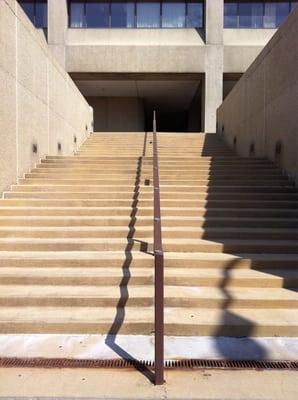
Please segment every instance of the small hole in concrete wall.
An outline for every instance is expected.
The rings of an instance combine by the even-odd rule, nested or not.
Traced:
[[[60,142],[58,142],[57,146],[59,153],[62,149],[62,146]]]
[[[276,143],[275,148],[275,161],[278,163],[282,162],[281,161],[282,154],[283,152],[283,147],[281,139],[280,141],[279,139]]]
[[[32,144],[32,152],[36,154],[38,152],[38,148],[37,144]]]
[[[237,144],[237,137],[235,136],[233,140],[233,142],[234,148]]]
[[[150,186],[150,179],[145,179],[145,184],[144,182],[145,186]]]
[[[77,138],[78,137],[74,136],[74,143],[77,143]]]
[[[88,126],[86,124],[85,127],[86,133],[88,130]]]
[[[255,154],[255,145],[253,141],[250,145],[249,150],[249,154],[250,156],[254,156]]]
[[[224,134],[225,128],[223,124],[222,126],[221,133]]]

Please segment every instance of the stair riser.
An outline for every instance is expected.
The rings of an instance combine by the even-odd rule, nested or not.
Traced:
[[[0,267],[14,267],[21,268],[25,267],[44,268],[48,267],[55,268],[78,268],[82,267],[93,268],[124,268],[124,267],[132,269],[137,268],[153,268],[154,259],[127,259],[129,260],[101,259],[91,258],[86,260],[70,258],[71,256],[67,259],[52,259],[48,257],[49,258],[23,258],[0,258]],[[284,260],[256,260],[242,259],[240,258],[231,262],[208,259],[202,260],[175,259],[175,260],[165,258],[165,268],[185,268],[189,269],[196,268],[219,268],[224,270],[232,263],[234,269],[245,269],[250,268],[264,270],[279,269],[283,268],[295,270],[298,268],[298,260],[293,259],[292,261]]]
[[[39,207],[35,209],[27,209],[13,208],[10,209],[0,208],[0,216],[79,216],[120,216],[124,217],[131,213],[133,217],[149,216],[153,216],[153,212],[152,209],[144,209],[144,208],[128,210],[115,209],[113,213],[109,207],[99,209],[85,208],[81,208],[78,210],[74,207],[66,209],[61,209],[57,208],[49,209]],[[242,217],[246,218],[250,217],[283,218],[298,218],[298,212],[295,210],[286,210],[282,209],[278,210],[262,209],[249,209],[251,210],[241,209],[236,210],[228,209],[223,210],[210,209],[206,210],[204,209],[192,210],[182,209],[180,210],[167,208],[163,210],[162,217],[174,217],[178,216],[191,217],[222,217],[222,215],[233,217]]]
[[[152,245],[145,242],[139,242],[135,241],[134,243],[112,243],[107,240],[105,243],[41,243],[31,243],[29,244],[19,243],[16,241],[13,243],[0,243],[0,251],[25,251],[23,252],[32,251],[53,251],[57,252],[62,251],[139,251],[147,253],[147,252],[152,253]]]
[[[90,285],[99,285],[99,291],[101,286],[112,285],[120,286],[123,282],[124,279],[110,276],[101,277],[87,277],[81,276],[76,278],[68,276],[66,277],[55,277],[51,276],[47,277],[43,276],[37,277],[17,276],[3,276],[0,268],[0,279],[2,284],[23,285],[54,285],[58,286],[69,285],[73,286]],[[271,279],[268,275],[268,278],[261,279],[237,278],[229,278],[229,282],[225,286],[225,288],[243,287],[244,288],[298,288],[298,277],[285,280],[283,278],[277,279]],[[220,287],[223,279],[213,278],[179,277],[165,276],[165,285],[176,286],[188,286],[192,287],[196,286],[213,287]],[[154,282],[153,276],[136,277],[132,276],[129,279],[129,285],[152,285]]]
[[[78,295],[77,297],[73,298],[37,297],[31,298],[27,296],[25,297],[11,298],[9,297],[0,299],[0,307],[28,307],[32,306],[45,307],[117,307],[119,303],[128,307],[149,307],[153,306],[153,297],[136,298],[130,297],[126,300],[120,300],[120,298],[87,298]],[[298,306],[298,301],[282,300],[265,300],[233,299],[228,305],[228,309],[241,308],[265,308],[269,309],[276,308],[285,308],[290,309]],[[226,308],[228,301],[209,298],[199,299],[183,298],[169,298],[165,297],[165,307],[187,307],[210,308]]]
[[[112,243],[107,240],[105,243],[50,243],[18,243],[16,239],[13,243],[0,243],[0,251],[57,251],[55,252],[64,251],[140,251],[152,253],[152,244],[142,241],[141,243],[137,241],[128,244],[120,242]],[[223,252],[232,254],[247,253],[251,253],[260,254],[264,253],[271,254],[298,254],[298,250],[297,245],[277,245],[273,241],[271,245],[254,245],[250,244],[236,245],[228,245],[214,242],[214,244],[205,244],[201,245],[197,244],[186,244],[164,243],[163,246],[165,252],[191,252],[214,253],[219,253]]]
[[[273,242],[269,245],[265,246],[261,244],[259,245],[253,245],[249,244],[245,245],[236,245],[218,244],[216,243],[208,245],[188,244],[180,244],[168,243],[170,244],[164,243],[163,246],[164,251],[169,252],[191,252],[214,253],[223,253],[221,252],[232,254],[250,253],[259,254],[267,253],[268,254],[298,254],[298,249],[297,245],[278,245]]]
[[[139,237],[152,239],[153,235],[153,228],[149,230],[136,229],[134,230],[123,229],[113,230],[108,229],[101,231],[95,231],[91,230],[87,231],[82,231],[78,228],[77,230],[71,231],[57,229],[52,231],[42,231],[41,229],[37,231],[24,230],[20,227],[15,228],[17,229],[7,231],[0,228],[0,238],[71,238],[102,238]],[[203,232],[187,232],[187,230],[179,230],[175,231],[169,232],[163,230],[163,239],[203,239],[207,240],[238,239],[241,235],[241,239],[249,239],[254,240],[258,239],[271,240],[297,240],[298,235],[297,231],[283,233],[273,232],[265,233],[253,231],[249,232],[232,232],[205,233]]]
[[[153,197],[149,199],[135,199],[130,198],[121,200],[112,198],[103,200],[55,200],[51,199],[41,200],[31,199],[33,200],[0,200],[0,207],[35,207],[112,207],[110,205],[124,207],[151,207],[153,203]],[[216,208],[260,208],[275,209],[279,208],[290,209],[298,209],[297,201],[251,201],[249,200],[245,201],[237,200],[239,201],[227,200],[209,200],[205,201],[195,200],[186,200],[182,199],[178,200],[168,200],[161,198],[161,207],[182,207],[197,207],[209,209]]]
[[[208,185],[210,186],[214,184],[215,186],[229,184],[253,185],[270,186],[275,184],[283,186],[284,185],[288,186],[288,180],[280,177],[269,179],[265,177],[261,177],[254,179],[248,176],[244,176],[233,179],[232,178],[212,179],[203,179],[197,178],[185,179],[185,177],[177,178],[165,178],[160,175],[160,182],[164,185]],[[112,176],[108,179],[93,179],[95,180],[85,179],[82,180],[78,179],[52,179],[54,180],[46,179],[20,179],[19,182],[22,188],[25,185],[31,185],[43,187],[48,185],[67,186],[67,185],[80,186],[84,185],[88,186],[96,186],[112,184],[118,185],[132,184],[136,183],[143,184],[144,180],[147,179],[153,180],[151,175],[149,176],[144,176],[136,179],[135,176],[128,178],[115,178]]]
[[[212,194],[202,193],[169,192],[161,194],[161,201],[165,201],[169,200],[174,201],[179,201],[179,205],[181,205],[181,201],[187,202],[188,201],[204,201],[208,202],[207,204],[212,201],[238,201],[239,205],[246,200],[250,201],[279,201],[279,204],[285,204],[289,201],[293,204],[297,204],[298,198],[297,194],[291,193],[284,194],[282,193],[244,193],[229,193]],[[42,199],[54,201],[69,199],[75,201],[81,199],[87,201],[112,199],[111,200],[141,200],[153,201],[153,193],[142,193],[124,192],[120,193],[112,192],[83,193],[79,192],[74,192],[70,193],[66,192],[57,192],[53,193],[47,192],[37,192],[33,193],[27,192],[6,192],[4,195],[4,199],[20,199],[14,204],[18,204],[24,199],[32,199]],[[0,204],[5,204],[1,200]]]
[[[151,335],[154,330],[153,323],[140,322],[120,324],[117,328],[111,329],[112,325],[112,321],[109,323],[103,323],[99,322],[93,323],[86,323],[63,321],[60,323],[54,323],[46,322],[42,324],[32,322],[14,323],[9,322],[0,324],[0,333],[4,334],[11,333],[45,333],[52,334],[56,333],[77,334],[105,334],[108,332],[112,335],[120,334]],[[193,324],[185,325],[181,324],[165,323],[164,335],[169,336],[229,336],[233,337],[242,336],[259,336],[268,337],[279,336],[298,337],[298,327],[289,323],[287,326],[270,325],[260,326],[252,326],[239,322],[234,324],[218,325],[207,324],[209,325],[200,324],[200,326]]]

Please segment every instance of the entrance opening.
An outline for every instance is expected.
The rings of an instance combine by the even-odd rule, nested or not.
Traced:
[[[72,73],[71,76],[80,90],[94,110],[94,131],[121,131],[125,132],[132,131],[152,131],[152,112],[155,108],[157,115],[157,130],[163,132],[202,132],[201,120],[202,74],[115,74],[87,73]]]

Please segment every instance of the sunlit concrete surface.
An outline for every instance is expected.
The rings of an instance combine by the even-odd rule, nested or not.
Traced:
[[[135,335],[117,335],[117,337],[108,337],[104,335],[28,334],[2,334],[0,338],[0,357],[49,358],[101,359],[120,359],[122,354],[116,349],[122,349],[132,358],[143,360],[154,360],[154,341],[153,336]],[[246,338],[220,337],[203,337],[197,336],[183,337],[165,336],[165,359],[171,360],[196,358],[201,359],[239,359],[258,360],[262,359],[271,360],[298,360],[298,339],[283,337]],[[110,346],[109,343],[116,343],[117,346]]]
[[[91,400],[100,399],[123,400],[151,400],[155,399],[176,400],[296,400],[298,395],[298,388],[297,383],[298,373],[294,371],[241,371],[189,370],[165,371],[166,385],[156,387],[150,383],[148,377],[137,371],[129,370],[72,369],[31,369],[9,368],[0,370],[0,400],[44,400],[48,399],[63,400],[77,399]]]

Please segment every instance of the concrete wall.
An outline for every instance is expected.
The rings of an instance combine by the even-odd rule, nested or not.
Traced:
[[[249,156],[251,142],[255,147],[255,156],[268,158],[279,162],[284,170],[298,183],[298,8],[289,17],[273,37],[250,67],[238,82],[217,111],[218,130],[220,134],[224,129],[224,138],[231,147],[235,136],[237,141],[236,149],[241,156]],[[282,150],[281,157],[275,154],[276,144],[282,142]]]
[[[6,188],[31,168],[42,157],[46,154],[68,154],[73,152],[76,148],[86,137],[91,130],[92,114],[89,106],[76,87],[69,76],[57,63],[48,49],[46,41],[36,30],[15,0],[1,0],[0,5],[0,133],[1,140],[0,153],[0,192]],[[33,143],[37,145],[37,154],[32,151]],[[61,145],[61,151],[58,151],[58,141]],[[74,143],[74,135],[77,139],[77,144]]]
[[[109,132],[122,131],[120,132],[137,131],[144,131],[144,105],[142,99],[127,97],[87,97],[87,101],[94,108],[94,131],[101,132],[99,131]]]

